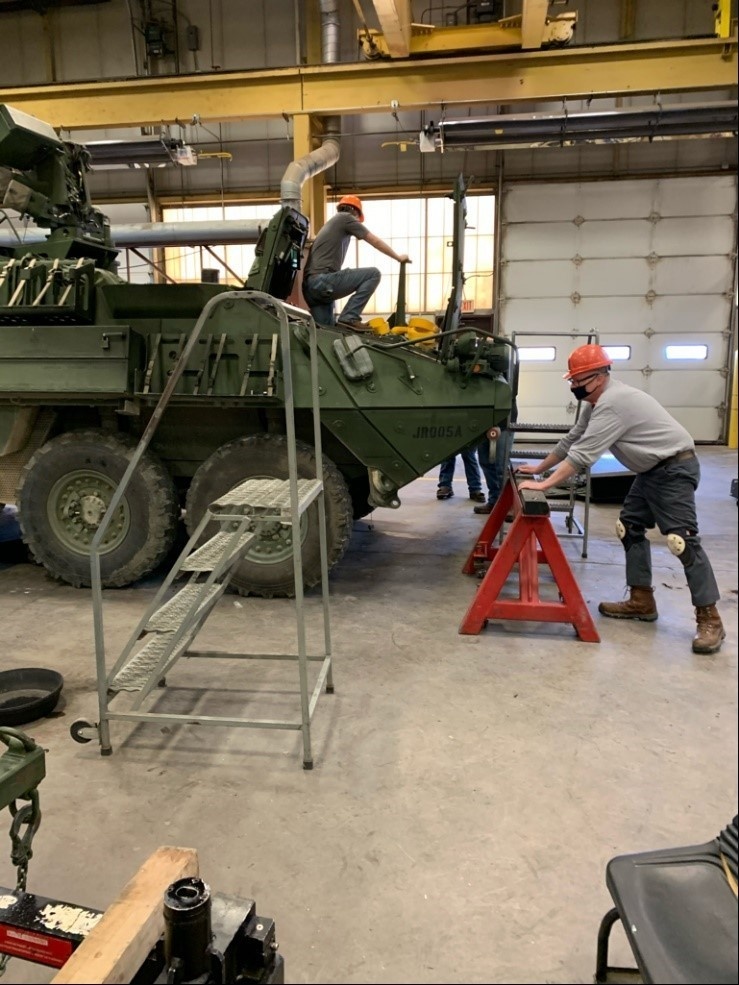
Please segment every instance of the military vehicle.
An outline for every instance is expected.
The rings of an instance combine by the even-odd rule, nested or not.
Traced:
[[[224,284],[128,284],[118,276],[108,221],[91,203],[87,183],[89,156],[83,146],[62,140],[50,125],[0,104],[0,192],[4,205],[49,231],[44,243],[3,247],[0,264],[0,501],[17,504],[24,543],[49,574],[74,586],[90,585],[89,545],[203,306]],[[455,187],[454,283],[436,347],[394,335],[366,338],[335,328],[316,327],[309,313],[290,306],[291,350],[299,474],[314,475],[308,333],[316,331],[329,565],[337,563],[349,542],[353,519],[376,507],[399,507],[398,490],[448,457],[479,442],[488,428],[505,420],[511,407],[513,346],[460,327],[465,186],[461,176]],[[101,546],[102,584],[108,587],[126,586],[154,570],[171,550],[183,511],[187,529],[193,531],[209,503],[246,477],[287,477],[284,387],[275,310],[255,299],[232,304],[224,300],[191,357]],[[262,233],[245,287],[284,300],[292,290],[308,234],[308,219],[293,208],[282,206]],[[238,592],[269,597],[294,593],[290,529],[263,536],[242,561],[231,584]],[[301,525],[305,587],[320,580],[318,512],[314,503]]]

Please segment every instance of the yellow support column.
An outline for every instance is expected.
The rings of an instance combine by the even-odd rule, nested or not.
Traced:
[[[730,404],[729,423],[729,428],[727,444],[729,448],[735,449],[738,447],[739,433],[739,426],[738,422],[739,412],[738,383],[737,375],[738,367],[737,351],[735,350],[734,354],[733,369],[733,379]]]

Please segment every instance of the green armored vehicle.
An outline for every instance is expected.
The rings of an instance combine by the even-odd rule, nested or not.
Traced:
[[[50,231],[43,244],[0,249],[0,501],[17,504],[24,542],[52,576],[76,586],[90,585],[89,545],[203,307],[224,285],[131,285],[119,278],[107,220],[90,202],[86,182],[89,157],[84,147],[61,140],[50,125],[0,104],[0,196],[4,204]],[[299,474],[314,475],[308,333],[316,331],[329,564],[337,563],[349,542],[353,519],[376,507],[399,507],[398,490],[451,455],[479,442],[488,428],[507,419],[511,405],[516,352],[509,344],[460,328],[465,187],[460,177],[454,193],[456,226],[453,291],[436,346],[389,336],[366,339],[315,326],[308,313],[289,307]],[[183,509],[187,529],[194,530],[209,503],[247,477],[287,477],[284,388],[276,311],[256,298],[219,304],[191,357],[101,545],[102,583],[107,587],[125,586],[154,570],[171,550]],[[285,300],[292,290],[308,231],[308,219],[292,208],[282,207],[262,234],[245,288]],[[231,584],[244,595],[287,596],[294,591],[290,531],[263,537],[241,563]],[[312,506],[301,525],[305,587],[321,578],[316,505]]]

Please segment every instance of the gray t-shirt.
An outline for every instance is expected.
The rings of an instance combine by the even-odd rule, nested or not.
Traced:
[[[369,234],[369,230],[350,212],[337,212],[321,229],[317,235],[310,252],[304,272],[304,277],[315,274],[337,272],[342,268],[351,236],[364,240]]]
[[[609,379],[595,406],[584,402],[579,420],[564,438],[559,441],[552,452],[561,460],[566,459],[577,471],[591,465],[608,449],[627,469],[636,473],[646,472],[659,462],[680,452],[694,449],[694,442],[688,431],[677,421],[650,395],[614,379]]]

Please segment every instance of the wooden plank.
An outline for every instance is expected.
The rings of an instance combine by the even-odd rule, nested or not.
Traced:
[[[194,849],[164,846],[157,849],[143,864],[80,946],[52,980],[52,985],[88,985],[92,983],[123,985],[130,982],[163,931],[163,894],[171,883],[185,876],[197,876],[199,870],[197,853]]]

